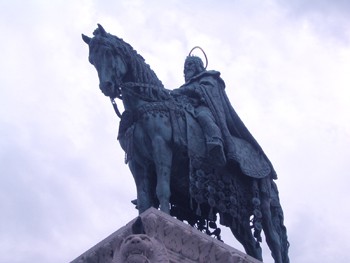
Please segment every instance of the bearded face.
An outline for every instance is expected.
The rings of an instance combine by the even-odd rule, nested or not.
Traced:
[[[203,62],[202,61],[199,57],[194,56],[190,56],[186,58],[186,59],[184,67],[184,72],[185,82],[187,82],[192,78],[204,70]]]

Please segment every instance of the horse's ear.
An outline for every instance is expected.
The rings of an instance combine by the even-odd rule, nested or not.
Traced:
[[[85,43],[89,45],[91,40],[91,38],[83,34],[82,33],[82,38]]]
[[[107,33],[103,27],[99,24],[97,24],[98,26],[98,28],[100,32],[101,36],[107,36]]]

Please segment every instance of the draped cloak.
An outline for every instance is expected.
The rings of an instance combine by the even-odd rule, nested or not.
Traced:
[[[216,122],[222,133],[225,151],[227,159],[236,161],[239,165],[243,173],[250,177],[259,178],[263,178],[269,175],[274,179],[277,179],[277,175],[271,163],[261,147],[244,124],[232,106],[225,91],[225,84],[218,71],[211,70],[209,71],[204,71],[192,78],[179,89],[186,89],[195,91],[201,95],[201,99],[210,110],[212,113]]]

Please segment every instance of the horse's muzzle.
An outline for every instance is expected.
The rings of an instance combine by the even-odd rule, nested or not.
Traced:
[[[114,92],[114,86],[112,82],[108,81],[100,83],[99,88],[100,86],[100,89],[104,95],[110,97]]]

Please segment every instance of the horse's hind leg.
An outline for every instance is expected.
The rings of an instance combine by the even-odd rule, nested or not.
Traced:
[[[271,251],[271,254],[275,261],[275,263],[286,263],[282,260],[280,236],[276,230],[272,219],[271,206],[271,199],[269,193],[271,193],[271,187],[269,183],[268,179],[262,179],[261,184],[266,184],[261,188],[266,188],[267,192],[265,191],[261,193],[261,201],[262,220],[262,224],[267,243]]]
[[[235,228],[231,227],[230,228],[235,237],[243,246],[247,254],[261,261],[262,261],[262,250],[260,246],[259,242],[256,241],[252,234],[250,225],[249,220],[250,219],[247,219],[240,223],[241,228],[239,230],[236,228],[240,226],[236,226]]]
[[[170,194],[171,196],[170,187],[170,182],[172,159],[172,152],[169,146],[165,140],[160,136],[156,136],[152,141],[153,153],[153,157],[157,175],[156,193],[160,204],[160,210],[170,215]]]

